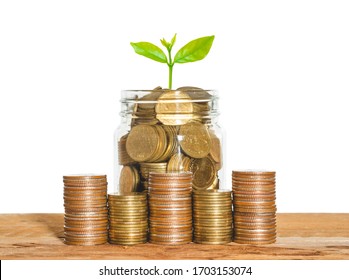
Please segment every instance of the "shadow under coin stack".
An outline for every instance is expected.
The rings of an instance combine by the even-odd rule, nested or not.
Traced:
[[[233,171],[232,174],[233,198],[234,212],[234,242],[245,244],[254,244],[258,245],[275,243],[276,239],[276,206],[275,201],[276,197],[275,190],[275,172],[271,171]]]
[[[97,245],[106,243],[108,238],[108,221],[107,198],[107,180],[106,175],[71,175],[67,176],[63,176],[64,188],[64,205],[65,209],[64,222],[64,231],[65,243],[69,245]]]
[[[186,244],[192,242],[192,199],[191,195],[192,191],[192,172],[174,173],[155,173],[151,172],[149,176],[149,238],[151,243],[170,245]]]
[[[145,192],[141,193],[137,193],[114,193],[108,195],[109,221],[109,243],[123,245],[133,245],[147,242],[148,226],[147,194]]]
[[[231,191],[225,190],[206,190],[202,191],[193,191],[193,205],[194,227],[194,242],[204,244],[225,244],[232,241],[232,202]]]

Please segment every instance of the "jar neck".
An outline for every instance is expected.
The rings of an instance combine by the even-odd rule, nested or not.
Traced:
[[[165,90],[159,89],[147,91],[132,90],[122,91],[121,100],[121,112],[122,122],[133,125],[138,124],[151,124],[180,125],[190,121],[196,121],[208,124],[215,124],[219,115],[218,106],[218,96],[216,91],[210,90],[195,89],[184,90]]]

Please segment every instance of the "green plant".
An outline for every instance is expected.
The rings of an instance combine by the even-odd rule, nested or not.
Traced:
[[[161,63],[167,63],[169,70],[169,81],[168,86],[170,90],[172,87],[172,81],[173,67],[175,63],[184,63],[193,62],[201,60],[206,57],[210,50],[215,36],[209,36],[198,38],[189,42],[180,49],[178,50],[173,59],[171,54],[172,48],[176,41],[176,33],[169,43],[164,39],[160,40],[162,45],[167,49],[168,55],[167,57],[162,49],[152,43],[146,42],[131,43],[132,46],[137,54],[141,55]]]

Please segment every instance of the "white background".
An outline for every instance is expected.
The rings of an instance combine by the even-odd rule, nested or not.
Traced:
[[[251,280],[260,279],[277,280],[281,279],[285,280],[302,279],[347,279],[349,274],[347,269],[349,261],[345,260],[306,260],[296,260],[298,261],[287,260],[283,261],[279,260],[183,260],[113,260],[115,261],[107,260],[57,260],[53,261],[43,260],[38,261],[28,260],[5,261],[2,261],[2,273],[3,279],[8,280],[28,279],[53,280],[59,280],[67,278],[72,279],[94,280],[99,279],[148,279],[153,280],[159,279],[163,280],[178,279],[198,279],[209,280],[216,279],[225,280],[238,279],[242,280],[246,279]],[[100,270],[104,271],[104,267],[113,271],[118,268],[129,269],[138,269],[141,267],[148,270],[152,269],[156,266],[161,273],[164,269],[183,269],[183,276],[114,276],[109,275],[99,276]],[[252,274],[228,275],[215,276],[202,274],[195,276],[194,266],[198,275],[201,271],[200,267],[220,267],[220,272],[225,267],[251,267]]]
[[[0,176],[0,213],[23,212],[63,212],[63,191],[62,174],[90,172],[107,174],[111,185],[113,174],[113,133],[120,121],[120,90],[125,89],[149,89],[167,85],[167,66],[135,54],[128,42],[149,41],[160,45],[159,39],[163,37],[169,40],[177,32],[177,41],[174,52],[189,41],[198,37],[210,35],[216,36],[211,52],[204,60],[190,64],[174,65],[174,88],[189,85],[218,90],[220,94],[220,122],[226,131],[226,180],[229,185],[231,169],[257,168],[277,170],[277,203],[279,212],[349,212],[348,195],[349,123],[349,1],[296,0],[288,1],[149,1],[80,1],[74,0],[46,1],[1,1],[0,3]]]

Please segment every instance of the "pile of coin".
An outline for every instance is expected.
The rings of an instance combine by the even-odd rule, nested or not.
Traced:
[[[133,245],[147,242],[148,228],[148,219],[147,196],[146,192],[140,193],[132,192],[134,193],[113,193],[108,195],[109,221],[109,243],[123,245]]]
[[[190,243],[192,239],[192,173],[188,172],[174,173],[156,173],[150,172],[149,177],[149,240],[151,243],[171,245],[176,245]]]
[[[211,114],[214,109],[215,97],[207,91],[193,87],[183,87],[176,90],[169,90],[158,88],[143,96],[132,100],[132,120],[128,132],[120,137],[118,141],[118,156],[120,165],[133,167],[134,171],[139,173],[141,187],[133,185],[125,189],[142,191],[148,188],[147,180],[149,172],[176,172],[189,171],[193,173],[193,190],[219,189],[218,171],[222,168],[221,143],[219,133],[211,120]],[[120,182],[120,192],[124,189],[124,181]],[[120,178],[124,170],[122,167]]]
[[[149,163],[143,162],[139,164],[140,168],[141,178],[141,183],[143,187],[142,190],[148,191],[148,184],[149,174],[150,172],[161,173],[166,173],[167,167],[167,163]]]
[[[95,245],[107,243],[108,229],[107,191],[107,180],[106,175],[99,175],[83,174],[81,175],[73,175],[63,176],[64,188],[64,206],[65,210],[64,221],[64,231],[65,243],[71,245]]]
[[[206,190],[202,191],[193,191],[193,206],[194,228],[194,242],[204,244],[223,244],[231,242],[233,233],[232,224],[232,202],[231,191],[225,190]]]
[[[276,206],[275,201],[276,197],[275,186],[275,171],[233,171],[232,174],[233,199],[234,215],[234,242],[246,244],[268,244],[276,242]]]

